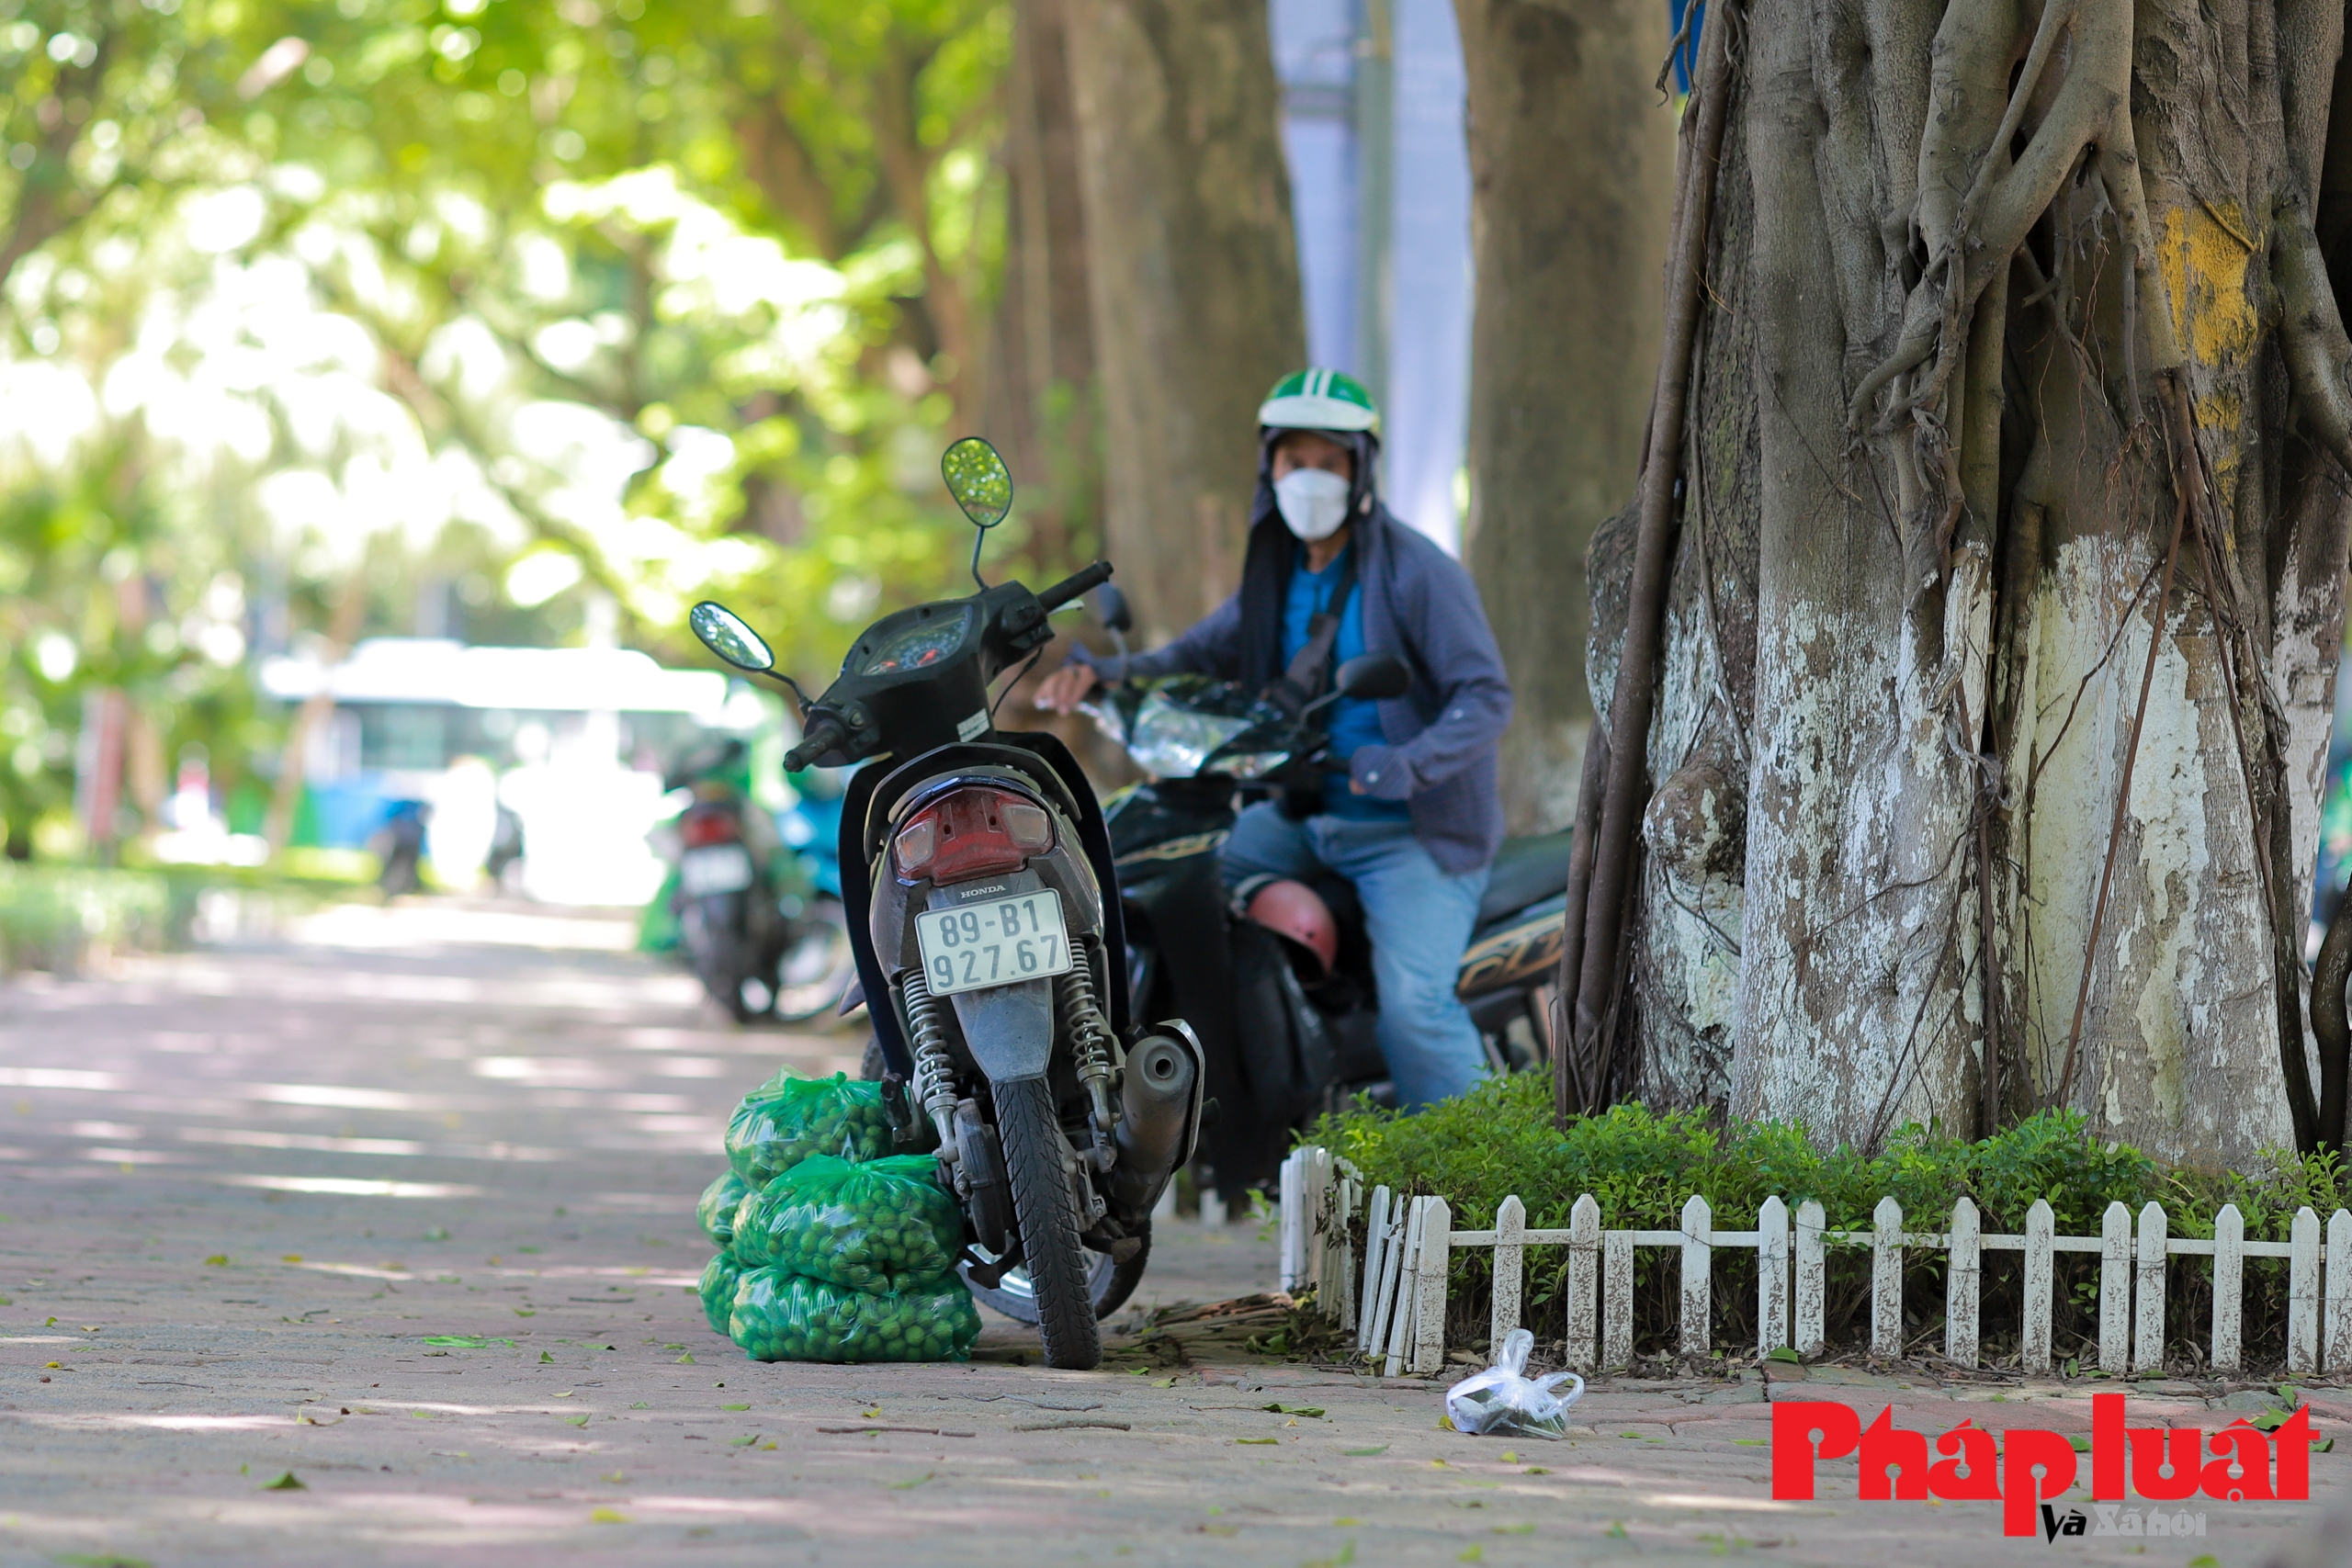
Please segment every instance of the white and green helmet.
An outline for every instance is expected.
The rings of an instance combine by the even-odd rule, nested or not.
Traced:
[[[1361,382],[1339,371],[1312,368],[1293,374],[1276,384],[1259,409],[1261,428],[1379,434],[1379,414],[1371,394]]]

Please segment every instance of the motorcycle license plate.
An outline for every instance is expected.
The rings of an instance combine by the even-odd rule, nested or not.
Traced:
[[[683,856],[680,866],[681,889],[688,897],[741,891],[749,888],[753,883],[753,870],[748,852],[741,844],[726,844],[688,850]]]
[[[916,917],[919,945],[931,993],[941,996],[1048,976],[1069,971],[1073,965],[1057,893],[1048,888],[955,908],[927,911]]]

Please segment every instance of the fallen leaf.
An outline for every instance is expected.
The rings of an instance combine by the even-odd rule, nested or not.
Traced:
[[[1466,1548],[1457,1555],[1456,1561],[1464,1562],[1477,1562],[1483,1561],[1484,1550],[1482,1545],[1475,1543]]]
[[[593,1524],[626,1524],[630,1522],[628,1517],[614,1508],[601,1506],[592,1509],[589,1521]]]
[[[288,1263],[300,1263],[303,1261],[302,1255],[282,1255],[281,1261]]]
[[[420,1419],[431,1419],[435,1418],[434,1413],[425,1410],[413,1409],[410,1413],[413,1417]]]
[[[680,1356],[674,1364],[695,1364],[695,1359],[690,1351]]]
[[[1277,1445],[1280,1439],[1273,1438],[1235,1438],[1236,1444],[1248,1445]]]
[[[1154,1380],[1150,1385],[1159,1388],[1172,1388],[1177,1381],[1171,1377],[1164,1380]]]
[[[423,1344],[438,1347],[460,1348],[487,1348],[495,1344],[514,1348],[517,1343],[512,1338],[469,1335],[428,1336],[420,1340]]]
[[[1437,1418],[1436,1427],[1440,1429],[1453,1431],[1458,1430],[1451,1419],[1450,1416],[1441,1416]]]
[[[1515,1450],[1505,1450],[1500,1456],[1501,1462],[1508,1463],[1515,1463],[1519,1461]]]
[[[563,1417],[564,1423],[579,1427],[583,1427],[589,1423],[590,1416],[584,1414],[580,1416]]]
[[[1765,1359],[1771,1361],[1788,1364],[1802,1364],[1802,1359],[1794,1349],[1786,1346],[1777,1348],[1768,1353]]]
[[[1603,1533],[1608,1538],[1619,1540],[1628,1539],[1628,1533],[1623,1520],[1613,1521]]]
[[[630,1408],[635,1409],[647,1409],[651,1407],[649,1401],[639,1401],[632,1402]]]
[[[934,1477],[935,1472],[929,1472],[918,1478],[888,1483],[889,1489],[899,1490],[908,1490],[924,1484]]]
[[[1368,1457],[1380,1455],[1387,1451],[1388,1444],[1380,1446],[1351,1449],[1341,1450],[1342,1455],[1351,1457]]]
[[[728,1404],[721,1406],[722,1411],[737,1412],[747,1411],[752,1407],[747,1404]]]
[[[539,1364],[553,1364],[554,1359],[550,1353],[543,1349],[540,1354]]]
[[[1261,1408],[1269,1412],[1295,1416],[1322,1417],[1326,1414],[1323,1407],[1298,1405],[1287,1405],[1278,1403],[1269,1403]]]
[[[536,1316],[536,1309],[512,1308],[515,1316],[526,1318]]]
[[[1529,1467],[1522,1472],[1531,1475],[1545,1475],[1552,1472],[1547,1469],[1541,1467]]]
[[[625,1472],[618,1471],[607,1473],[600,1478],[606,1483],[616,1484],[625,1483],[627,1478]]]
[[[63,1553],[53,1556],[51,1561],[69,1568],[152,1568],[146,1560],[113,1553]]]
[[[1734,1438],[1730,1440],[1736,1445],[1744,1446],[1769,1446],[1768,1440],[1754,1438]],[[1507,1460],[1511,1456],[1506,1455]]]
[[[289,1469],[274,1480],[262,1484],[258,1489],[266,1490],[308,1490],[306,1483],[301,1483]]]
[[[1531,1522],[1514,1525],[1495,1527],[1495,1533],[1512,1535],[1533,1534],[1537,1527]]]
[[[226,1267],[230,1261],[229,1256],[225,1254],[216,1254],[206,1258],[203,1261],[206,1266],[218,1267]]]
[[[573,1396],[575,1391],[567,1390],[555,1393],[551,1397],[558,1398],[569,1398]]]

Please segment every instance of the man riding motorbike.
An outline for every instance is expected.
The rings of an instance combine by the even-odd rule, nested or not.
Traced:
[[[1327,944],[1330,915],[1301,880],[1329,871],[1352,883],[1363,909],[1379,999],[1378,1039],[1404,1109],[1461,1094],[1487,1070],[1480,1036],[1453,989],[1503,826],[1498,786],[1498,742],[1511,715],[1510,687],[1474,585],[1462,565],[1388,512],[1375,492],[1379,415],[1367,390],[1342,373],[1311,368],[1280,381],[1260,410],[1260,476],[1240,587],[1222,605],[1164,649],[1118,660],[1096,660],[1080,649],[1039,687],[1038,705],[1068,713],[1102,679],[1198,673],[1259,687],[1293,713],[1327,691],[1337,665],[1368,651],[1398,654],[1414,675],[1406,695],[1383,701],[1340,699],[1326,708],[1329,742],[1319,774],[1242,812],[1223,850],[1224,878],[1251,916],[1317,949]]]

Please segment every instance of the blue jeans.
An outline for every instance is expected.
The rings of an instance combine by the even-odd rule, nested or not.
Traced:
[[[1299,822],[1286,818],[1273,803],[1259,803],[1241,812],[1221,852],[1227,887],[1261,874],[1302,879],[1327,869],[1350,880],[1360,897],[1370,937],[1379,1006],[1377,1037],[1396,1089],[1399,1108],[1410,1111],[1464,1092],[1487,1073],[1487,1064],[1479,1033],[1453,990],[1487,878],[1487,868],[1449,877],[1415,838],[1409,823],[1347,820],[1322,814]]]

